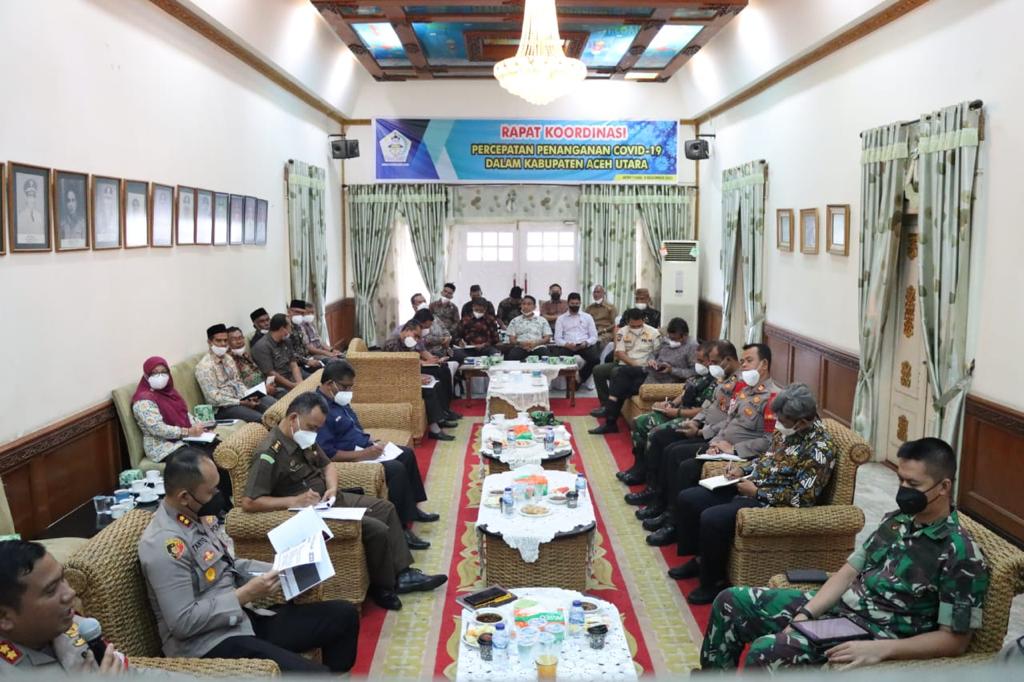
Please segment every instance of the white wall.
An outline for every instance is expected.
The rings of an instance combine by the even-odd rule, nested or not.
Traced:
[[[5,74],[0,146],[0,158],[50,167],[258,196],[269,200],[267,246],[200,247],[8,255],[0,257],[0,313],[8,326],[0,345],[6,365],[4,390],[0,391],[0,443],[107,399],[111,388],[139,378],[144,358],[160,354],[173,362],[205,347],[205,327],[216,321],[248,325],[248,312],[260,305],[279,311],[289,295],[287,236],[285,226],[283,167],[290,157],[329,168],[328,182],[337,187],[341,163],[329,160],[326,135],[338,126],[145,0],[6,0],[0,4],[0,70]],[[329,273],[328,301],[339,296],[340,203],[337,191],[327,191]]]
[[[1023,373],[1013,363],[1013,350],[1024,334],[1019,297],[1024,280],[1017,256],[1024,251],[1024,235],[1018,227],[1024,196],[1019,189],[1019,160],[1024,152],[1024,138],[1019,123],[1024,117],[1024,94],[1019,87],[1019,68],[1011,56],[1020,54],[1019,26],[1024,19],[1024,5],[1016,0],[935,0],[702,126],[702,132],[716,132],[711,159],[701,167],[701,232],[704,248],[702,292],[706,299],[720,303],[722,281],[720,268],[721,170],[759,157],[769,161],[765,240],[767,319],[772,323],[854,352],[858,349],[857,293],[858,245],[853,237],[849,258],[779,252],[775,247],[775,208],[818,207],[822,220],[827,203],[851,203],[853,232],[859,224],[859,131],[898,120],[911,120],[928,111],[977,97],[985,101],[986,128],[981,153],[975,219],[975,294],[971,320],[977,364],[972,393],[1024,410],[1024,400],[1017,389]]]

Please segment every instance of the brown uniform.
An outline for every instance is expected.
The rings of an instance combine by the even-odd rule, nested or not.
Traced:
[[[599,339],[599,343],[602,347],[613,340],[612,329],[617,323],[617,311],[615,306],[605,302],[599,303],[592,303],[586,307],[585,312],[589,314],[593,317],[598,334]]]

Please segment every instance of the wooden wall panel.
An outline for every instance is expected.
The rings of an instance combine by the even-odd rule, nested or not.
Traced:
[[[1019,544],[1024,544],[1024,475],[1024,468],[1020,465],[1021,454],[1024,450],[1024,414],[969,394],[966,401],[963,441],[961,449],[959,504],[963,510],[993,527]]]
[[[794,345],[792,352],[792,367],[788,383],[803,383],[815,390],[820,404],[821,396],[821,355],[813,349]]]
[[[348,341],[355,336],[355,307],[353,298],[343,298],[328,304],[325,309],[325,319],[331,343],[342,350],[347,347]]]
[[[699,316],[697,332],[700,340],[710,340],[719,338],[722,325],[722,309],[720,305],[701,300],[699,301],[698,318]]]
[[[859,367],[845,365],[825,357],[823,364],[822,389],[820,401],[823,414],[849,424],[852,417],[854,398]]]

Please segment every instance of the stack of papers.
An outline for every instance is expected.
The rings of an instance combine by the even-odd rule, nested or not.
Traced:
[[[207,431],[198,436],[189,436],[182,439],[184,442],[212,443],[216,437],[215,433],[211,431]]]
[[[748,475],[739,478],[731,479],[723,475],[703,479],[700,481],[700,485],[710,490],[714,490],[725,486],[734,485],[740,481],[748,479],[752,476]]]
[[[701,454],[696,456],[696,459],[708,461],[723,461],[736,462],[745,461],[744,459],[733,454],[721,453],[715,454]]]
[[[398,446],[391,442],[385,444],[382,454],[376,458],[371,460],[363,460],[362,463],[382,463],[393,460],[402,454],[402,449]],[[355,445],[355,451],[362,451],[364,448]]]
[[[333,534],[312,507],[301,510],[289,520],[269,531],[268,537],[276,553],[273,565],[274,570],[280,571],[279,579],[285,598],[290,600],[335,575],[335,570],[326,549],[326,540],[333,538]]]

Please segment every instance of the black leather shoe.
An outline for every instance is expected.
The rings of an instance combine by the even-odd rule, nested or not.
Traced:
[[[447,419],[442,421],[438,422],[438,426],[442,428],[458,428],[458,422],[454,420]]]
[[[656,517],[664,513],[664,509],[660,504],[654,503],[640,509],[636,510],[635,515],[638,520],[645,521]]]
[[[624,471],[617,471],[614,476],[620,481],[625,481],[628,476],[640,475],[634,466]]]
[[[645,478],[643,474],[634,472],[617,472],[623,474],[621,477],[617,476],[621,482],[629,486],[639,485],[644,483]]]
[[[687,603],[694,605],[698,605],[711,604],[722,590],[727,586],[723,583],[710,588],[701,585],[687,596]]]
[[[672,579],[681,580],[699,577],[700,567],[700,562],[695,558],[691,558],[689,561],[679,566],[669,569],[668,574]]]
[[[396,593],[403,594],[418,591],[429,591],[435,589],[447,582],[447,576],[442,574],[430,575],[425,574],[417,569],[409,568],[398,575]]]
[[[667,523],[671,521],[671,516],[667,513],[662,513],[657,516],[645,519],[642,524],[644,529],[649,532],[657,531],[658,530]]]
[[[675,533],[675,527],[669,523],[664,525],[658,530],[646,537],[646,543],[651,546],[665,546],[676,542]]]
[[[423,550],[428,549],[431,545],[429,541],[424,540],[416,535],[410,530],[406,529],[404,532],[406,542],[409,548],[413,550]]]
[[[370,586],[369,595],[374,602],[383,609],[396,611],[402,609],[402,603],[396,592],[377,587]]]
[[[594,428],[588,430],[588,433],[596,435],[600,435],[610,433],[617,433],[619,429],[616,422],[612,421],[606,421],[605,423]]]
[[[455,437],[442,431],[437,432],[428,432],[428,438],[436,440],[445,441],[451,441],[455,440]]]
[[[598,418],[606,416],[606,412],[605,407],[601,406],[596,408],[590,412],[590,416]]]
[[[463,417],[463,415],[459,413],[452,410],[448,410],[445,415],[448,420],[453,421],[461,420]]]
[[[625,502],[630,505],[637,506],[648,504],[656,499],[657,495],[657,491],[652,488],[648,487],[640,491],[626,494],[624,497]]]
[[[438,513],[426,512],[417,507],[415,510],[414,521],[419,522],[434,522],[438,521],[440,517]]]

